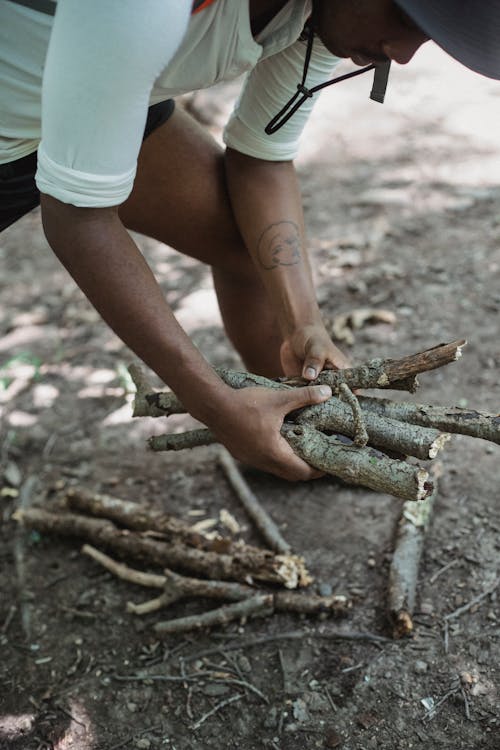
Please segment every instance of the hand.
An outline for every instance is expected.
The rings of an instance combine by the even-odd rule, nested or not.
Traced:
[[[307,480],[321,477],[322,473],[313,468],[297,456],[287,442],[281,435],[280,431],[285,416],[296,409],[326,401],[331,395],[331,389],[326,386],[308,386],[300,388],[277,390],[259,387],[251,387],[229,392],[225,404],[225,408],[219,413],[217,423],[212,420],[209,427],[235,458],[243,462],[287,480],[294,481]]]
[[[323,369],[344,369],[351,366],[349,359],[333,343],[322,322],[304,326],[296,330],[284,340],[280,351],[282,367],[286,376],[291,377],[300,375],[307,380],[314,380]]]

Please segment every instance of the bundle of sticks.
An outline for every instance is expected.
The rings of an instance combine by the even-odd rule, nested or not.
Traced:
[[[15,520],[44,534],[53,534],[86,540],[81,551],[116,576],[132,584],[158,590],[158,597],[139,604],[128,602],[127,610],[136,615],[144,615],[165,608],[182,599],[193,598],[232,602],[203,613],[154,623],[154,630],[159,635],[176,634],[192,630],[220,625],[242,618],[271,615],[275,612],[288,612],[342,616],[352,607],[349,599],[342,595],[321,596],[309,591],[305,593],[293,590],[309,586],[313,580],[302,557],[291,553],[279,536],[272,545],[283,547],[281,552],[254,546],[219,535],[207,536],[180,519],[158,510],[148,509],[137,503],[79,488],[72,488],[61,498],[63,506],[50,510],[35,507],[19,509],[14,515]],[[98,546],[125,560],[133,560],[149,567],[160,568],[162,573],[139,570],[108,556]],[[196,575],[188,578],[186,572]]]
[[[360,366],[340,371],[324,370],[313,384],[328,384],[332,389],[333,396],[327,402],[298,410],[287,418],[282,429],[283,435],[297,454],[314,467],[347,482],[390,494],[408,501],[423,500],[433,493],[433,482],[426,467],[405,461],[408,456],[423,460],[434,459],[450,439],[450,433],[457,433],[483,438],[500,444],[500,417],[463,409],[398,402],[354,394],[358,389],[391,389],[415,392],[418,386],[417,374],[441,367],[458,359],[466,342],[461,340],[445,344],[399,359],[374,359]],[[137,389],[133,416],[167,416],[187,411],[173,392],[154,392],[138,366],[132,365],[129,369]],[[149,445],[155,451],[179,450],[213,443],[216,439],[208,429],[196,429],[184,433],[160,435],[150,438]],[[235,389],[258,385],[274,389],[300,387],[306,383],[302,379],[272,380],[248,373],[219,368],[218,373],[225,382]]]
[[[437,479],[442,469],[438,461],[431,471],[414,461],[435,459],[454,433],[483,439],[500,444],[500,416],[462,408],[425,405],[355,394],[360,389],[398,390],[413,393],[418,389],[418,374],[444,366],[460,358],[466,341],[458,340],[398,359],[374,359],[360,366],[340,371],[323,371],[313,384],[328,384],[332,389],[333,396],[325,403],[304,408],[288,416],[282,428],[282,434],[297,454],[311,465],[346,482],[389,494],[404,499],[389,576],[388,611],[395,638],[412,633],[418,571],[425,534],[428,528],[437,491]],[[185,407],[172,392],[154,392],[139,366],[131,365],[130,372],[137,389],[133,416],[157,417],[185,413]],[[154,451],[180,450],[213,443],[216,439],[209,430],[203,428],[180,433],[150,437],[149,444]],[[300,378],[271,380],[249,373],[218,368],[217,372],[226,383],[236,389],[258,385],[270,388],[291,388],[306,385]]]
[[[128,610],[137,615],[153,612],[182,598],[192,597],[224,600],[232,603],[194,616],[155,623],[155,631],[162,635],[225,623],[243,617],[268,615],[277,611],[342,615],[349,611],[352,603],[343,595],[320,596],[315,593],[292,591],[313,582],[301,555],[294,554],[265,510],[251,491],[228,452],[221,448],[217,458],[227,478],[266,542],[267,550],[223,537],[208,538],[179,519],[118,498],[74,488],[67,493],[63,510],[24,508],[16,512],[16,520],[37,531],[81,538],[87,542],[81,550],[122,580],[159,590],[159,596],[142,604],[128,603]],[[349,483],[392,494],[404,500],[389,576],[387,609],[395,638],[412,633],[419,562],[437,491],[440,462],[434,462],[430,470],[405,460],[408,456],[422,460],[435,459],[453,432],[481,438],[500,444],[500,416],[454,407],[430,406],[357,395],[359,389],[375,388],[416,391],[418,373],[441,367],[459,358],[466,341],[454,341],[398,360],[378,359],[344,371],[324,371],[315,382],[330,384],[334,395],[327,402],[299,410],[288,416],[281,431],[296,453],[310,464]],[[155,392],[138,365],[129,368],[137,390],[133,416],[160,417],[187,411],[173,392]],[[177,450],[215,443],[215,437],[205,428],[150,438],[152,450]],[[253,374],[218,368],[219,376],[235,389],[258,385],[273,388],[290,388],[304,386],[302,379],[270,380]],[[144,572],[117,561],[95,546],[122,557],[163,569],[161,573]]]

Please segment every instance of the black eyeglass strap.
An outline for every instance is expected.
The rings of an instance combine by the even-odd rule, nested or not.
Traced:
[[[301,83],[297,84],[297,90],[284,106],[271,120],[265,128],[265,133],[269,135],[273,134],[283,127],[302,105],[317,92],[324,88],[362,74],[371,70],[375,71],[373,85],[370,98],[378,102],[383,103],[385,95],[390,67],[390,61],[379,64],[372,64],[355,71],[345,74],[315,86],[310,89],[305,85],[312,52],[314,37],[314,31],[311,23],[308,29],[307,47]]]

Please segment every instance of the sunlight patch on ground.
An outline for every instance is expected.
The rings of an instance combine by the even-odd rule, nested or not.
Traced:
[[[129,424],[133,421],[132,412],[132,406],[133,396],[127,399],[127,402],[106,416],[100,423],[102,428],[124,424]]]
[[[35,719],[34,714],[25,714],[13,715],[8,714],[0,717],[0,740],[4,740],[13,741],[30,732],[33,726]]]
[[[200,289],[190,294],[183,299],[180,307],[176,312],[176,316],[180,324],[188,334],[197,329],[214,326],[221,326],[222,322],[215,293],[212,289]]]
[[[84,706],[80,703],[73,700],[69,705],[70,723],[63,736],[52,745],[54,750],[84,750],[94,750],[96,746],[90,718]]]
[[[66,713],[70,720],[69,725],[59,739],[49,744],[54,750],[96,750],[95,739],[90,718],[84,706],[80,703],[74,700],[69,703],[69,709]],[[0,743],[3,741],[14,742],[37,731],[37,719],[33,713],[26,713],[17,715],[9,714],[0,717]],[[37,746],[45,748],[46,743],[42,742]]]
[[[33,395],[33,404],[35,408],[50,408],[56,400],[59,394],[59,389],[49,384],[42,383],[34,385],[32,393]]]
[[[301,150],[297,163],[301,166],[315,164],[345,164],[350,160],[383,161],[401,155],[402,142],[406,144],[408,160],[412,163],[412,178],[421,181],[421,170],[424,166],[426,179],[449,181],[453,184],[497,185],[500,180],[500,133],[499,128],[500,94],[499,83],[473,73],[452,59],[433,44],[424,46],[407,66],[392,65],[385,104],[380,105],[369,100],[372,78],[371,73],[325,90],[319,99],[301,141]],[[350,63],[344,62],[338,69],[340,74],[354,68]],[[415,145],[418,137],[420,151],[416,154]]]
[[[14,410],[8,415],[7,420],[10,426],[15,427],[30,427],[36,424],[38,418],[34,415],[20,410]]]

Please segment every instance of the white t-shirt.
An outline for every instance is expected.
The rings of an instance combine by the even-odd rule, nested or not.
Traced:
[[[76,206],[104,207],[122,203],[131,193],[148,105],[248,73],[223,137],[227,145],[243,153],[268,160],[287,160],[295,157],[299,138],[314,102],[310,98],[282,129],[269,137],[263,128],[293,94],[301,80],[306,44],[299,38],[311,9],[311,0],[291,0],[254,40],[252,35],[247,0],[217,0],[197,14],[190,16],[191,0],[59,0],[55,18],[8,0],[0,0],[0,163],[11,161],[38,149],[37,185],[41,191]],[[327,79],[338,62],[316,38],[307,81],[309,88]]]

